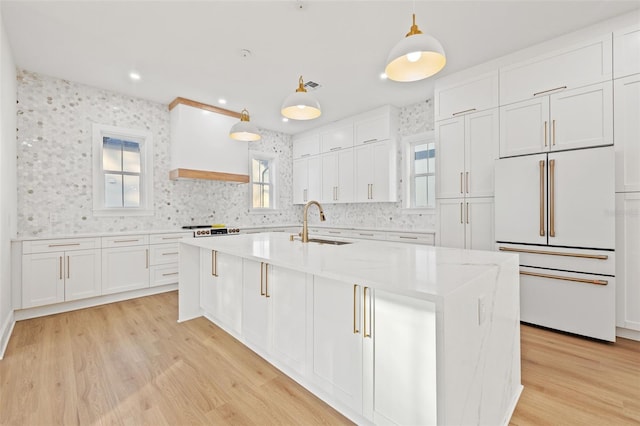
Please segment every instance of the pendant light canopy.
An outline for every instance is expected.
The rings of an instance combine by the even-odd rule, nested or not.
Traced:
[[[230,132],[230,137],[233,139],[243,141],[258,141],[261,137],[258,132],[257,127],[251,123],[248,111],[244,108],[241,113],[240,121],[231,127]]]
[[[388,78],[395,81],[406,82],[418,81],[431,76],[440,71],[446,65],[446,59],[443,47],[438,40],[431,36],[423,33],[419,30],[415,22],[415,14],[413,14],[413,24],[409,32],[406,37],[396,44],[389,54],[385,71]]]
[[[299,81],[299,86],[296,90],[296,92],[288,96],[285,100],[281,108],[281,114],[285,117],[297,120],[308,120],[318,118],[321,114],[320,103],[311,95],[307,91],[304,87],[304,83],[301,75]]]

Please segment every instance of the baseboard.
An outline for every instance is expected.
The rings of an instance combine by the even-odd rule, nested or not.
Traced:
[[[617,327],[616,330],[616,336],[637,341],[640,341],[640,331],[636,330],[629,329],[627,328]]]
[[[3,323],[0,329],[0,360],[2,360],[4,356],[7,347],[15,324],[14,312],[11,310],[9,314]]]
[[[164,286],[152,287],[90,298],[37,307],[18,310],[15,311],[15,321],[23,320],[61,313],[81,309],[142,297],[177,290],[179,284],[170,284]]]

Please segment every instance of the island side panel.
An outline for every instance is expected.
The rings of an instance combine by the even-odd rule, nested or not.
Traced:
[[[513,256],[480,275],[473,281],[445,297],[443,305],[442,341],[438,345],[438,366],[443,369],[439,377],[443,380],[439,387],[439,398],[444,397],[444,413],[440,413],[438,424],[507,424],[522,390],[520,371],[519,277],[517,256]]]
[[[200,248],[189,244],[180,243],[179,266],[179,310],[178,323],[202,316],[200,305]]]

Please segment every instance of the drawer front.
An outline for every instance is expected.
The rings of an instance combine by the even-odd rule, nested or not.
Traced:
[[[573,273],[536,268],[520,267],[520,278],[521,321],[604,340],[615,341],[615,278],[603,276]]]
[[[168,244],[158,244],[150,246],[150,265],[159,265],[164,264],[177,263],[179,259],[179,243],[170,243]]]
[[[356,230],[352,231],[344,232],[344,236],[352,238],[372,240],[386,240],[386,233],[377,231],[361,231]]]
[[[172,264],[151,266],[150,271],[150,287],[172,284],[177,284],[179,275],[178,273],[179,267],[177,263]]]
[[[184,238],[193,238],[193,232],[181,232],[177,233],[153,234],[149,235],[149,244],[162,244],[175,242],[180,240]]]
[[[149,243],[149,235],[123,235],[125,236],[109,237],[102,237],[102,248],[118,247],[131,246],[145,245]]]
[[[435,245],[435,235],[430,233],[421,234],[400,232],[390,232],[386,234],[389,241],[429,245]]]
[[[611,251],[561,248],[544,246],[528,246],[509,244],[497,244],[497,250],[501,251],[519,254],[521,266],[533,266],[543,268],[572,271],[584,273],[608,275],[615,276],[615,252]]]
[[[22,245],[23,247],[23,254],[41,253],[67,251],[90,249],[100,248],[100,238],[75,238],[73,239],[58,239],[48,240],[28,241],[24,241]]]

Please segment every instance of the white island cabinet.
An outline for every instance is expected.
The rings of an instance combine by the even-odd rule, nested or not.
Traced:
[[[243,343],[312,392],[358,424],[406,424],[435,425],[478,424],[507,425],[521,392],[520,374],[518,257],[510,254],[361,240],[342,245],[304,243],[282,234],[263,233],[223,238],[184,240],[180,248],[179,322],[202,316],[206,309],[206,292],[200,292],[215,265],[215,254],[242,260],[242,281],[236,283],[236,290],[241,292],[242,319],[240,332],[231,331]],[[213,314],[209,319],[227,330],[229,326]],[[237,300],[230,302],[236,308]]]

